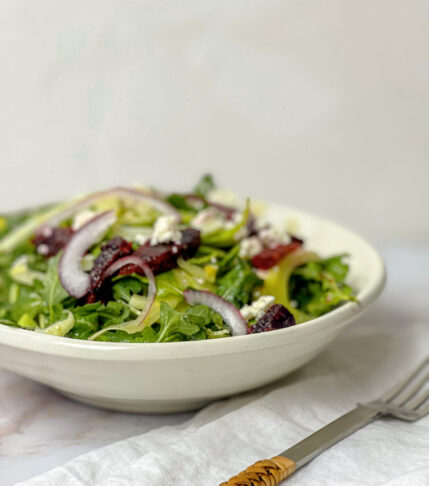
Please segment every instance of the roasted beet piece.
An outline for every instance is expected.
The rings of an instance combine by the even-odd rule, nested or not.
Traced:
[[[282,305],[278,304],[274,304],[268,308],[268,309],[255,325],[248,328],[248,334],[258,333],[270,331],[287,327],[292,326],[296,324],[294,317],[287,308]]]
[[[63,227],[54,227],[54,228],[46,226],[41,228],[36,234],[32,241],[36,248],[37,253],[47,257],[51,257],[57,254],[68,242],[73,234],[73,230],[71,228]]]
[[[201,240],[200,235],[200,231],[192,228],[188,228],[182,231],[182,241],[179,246],[179,251],[180,255],[185,259],[192,257],[195,253],[200,245]],[[173,244],[172,246],[178,246]]]
[[[129,255],[132,251],[132,244],[118,236],[113,238],[101,247],[101,252],[97,258],[95,259],[93,267],[90,273],[91,287],[91,291],[94,292],[98,291],[101,287],[103,283],[103,275],[106,269],[119,258]]]
[[[273,248],[265,248],[259,253],[252,258],[251,262],[254,267],[263,270],[268,270],[274,266],[282,259],[287,255],[292,252],[298,249],[303,245],[303,241],[297,238],[292,237],[292,242],[286,245],[279,245]]]
[[[149,267],[155,275],[169,270],[177,266],[177,260],[180,256],[185,259],[189,258],[194,255],[200,244],[200,231],[190,228],[188,228],[182,231],[182,242],[179,244],[171,243],[159,244],[151,247],[149,242],[135,250],[135,255],[139,256]],[[141,269],[133,265],[126,265],[119,272],[120,275],[125,275],[133,273],[141,273]]]

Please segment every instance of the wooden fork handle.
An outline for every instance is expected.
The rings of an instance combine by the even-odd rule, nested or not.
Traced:
[[[226,482],[221,483],[220,486],[275,486],[292,474],[296,470],[296,465],[293,460],[280,456],[276,456],[270,459],[258,461],[237,475],[231,478]]]

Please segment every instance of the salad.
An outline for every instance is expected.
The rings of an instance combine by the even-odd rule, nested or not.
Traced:
[[[0,324],[56,336],[95,341],[158,343],[226,338],[239,335],[267,332],[299,324],[327,313],[347,301],[355,301],[353,290],[344,282],[348,273],[347,254],[336,255],[323,259],[306,247],[305,242],[292,234],[286,228],[267,219],[262,205],[241,200],[233,193],[217,188],[210,176],[204,176],[191,193],[164,194],[142,187],[120,187],[87,195],[69,202],[0,217]]]

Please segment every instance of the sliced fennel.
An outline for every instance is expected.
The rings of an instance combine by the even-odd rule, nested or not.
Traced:
[[[275,297],[275,302],[284,306],[294,315],[296,322],[303,322],[308,319],[308,317],[290,304],[289,295],[289,280],[294,270],[301,265],[302,265],[311,261],[316,261],[320,258],[315,253],[301,250],[298,250],[287,255],[278,265],[269,270],[264,280],[264,284],[262,288],[262,295],[271,295]]]
[[[36,328],[35,331],[40,333],[57,336],[65,336],[73,327],[75,323],[75,319],[73,313],[65,309],[67,316],[64,320],[58,321],[52,324],[44,329]]]

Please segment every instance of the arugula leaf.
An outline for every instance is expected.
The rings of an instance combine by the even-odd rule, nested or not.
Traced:
[[[166,303],[162,301],[160,311],[160,329],[157,336],[157,342],[163,342],[167,341],[177,333],[181,333],[187,336],[191,335],[199,331],[199,327],[196,325],[182,320],[182,314],[174,309]]]
[[[344,282],[349,270],[349,265],[342,260],[348,257],[348,254],[339,254],[323,260],[322,263],[324,270],[333,276],[336,281],[340,283]]]
[[[213,178],[210,174],[207,174],[203,176],[195,187],[193,192],[197,195],[204,198],[207,196],[210,191],[216,187]]]
[[[206,331],[214,330],[214,332],[219,331],[227,331],[223,334],[230,334],[230,331],[228,327],[224,322],[221,316],[216,312],[212,310],[208,307],[204,305],[195,305],[197,306],[188,307],[184,313],[183,318],[184,320],[197,325],[202,329]]]
[[[219,267],[220,271],[225,272],[231,269],[233,266],[239,254],[240,249],[240,245],[236,243],[236,245],[232,247],[219,263]]]
[[[183,312],[174,309],[164,302],[161,305],[160,319],[156,342],[165,342],[202,339],[222,337],[230,335],[230,331],[223,321],[220,315],[214,312],[206,306],[200,305],[189,307]]]
[[[59,304],[69,296],[61,285],[58,272],[58,264],[60,256],[58,254],[57,256],[50,258],[48,262],[48,267],[43,279],[41,280],[36,280],[35,287],[42,300],[45,302],[48,309],[50,321],[54,322],[55,305]]]
[[[212,321],[211,309],[204,305],[196,305],[188,308],[184,313],[183,318],[186,322],[197,325],[200,327],[204,327],[211,323]]]
[[[127,302],[129,302],[134,294],[141,294],[143,289],[143,285],[142,281],[132,277],[125,277],[118,280],[113,284],[112,289],[112,293],[115,300],[121,300]]]
[[[236,265],[228,272],[225,275],[218,279],[218,284],[217,293],[226,300],[239,308],[246,304],[248,304],[251,299],[251,294],[255,288],[263,283],[253,271],[249,263],[243,260],[239,259]]]
[[[9,312],[11,320],[18,322],[22,315],[26,314],[33,319],[41,312],[45,305],[39,294],[32,289],[26,286],[16,285],[16,294],[14,297],[14,302],[9,305],[10,312]]]
[[[118,330],[108,331],[98,337],[96,341],[111,342],[118,342],[141,343],[145,343],[156,342],[156,336],[154,331],[152,327],[149,326],[144,328],[140,333],[130,334],[124,331]]]
[[[6,325],[12,327],[18,327],[18,324],[16,322],[6,319],[0,318],[0,324],[2,325]]]
[[[167,202],[168,202],[177,209],[186,211],[196,213],[197,211],[193,206],[189,204],[185,196],[184,196],[180,194],[173,193],[166,198]]]
[[[106,305],[98,302],[72,308],[75,318],[75,324],[72,330],[69,332],[68,337],[71,337],[79,339],[87,339],[101,328],[121,324],[129,319],[131,312],[130,308],[125,304],[121,302],[109,301]]]
[[[66,336],[77,339],[88,339],[88,337],[99,329],[98,320],[98,316],[96,312],[94,312],[89,314],[80,316],[79,317],[75,315],[75,324],[71,330]]]
[[[324,260],[309,262],[297,268],[293,273],[290,280],[290,286],[289,290],[290,298],[296,301],[298,308],[307,314],[311,317],[316,317],[324,314],[332,310],[345,301],[356,301],[351,288],[343,282],[348,274],[348,265],[342,260],[347,255],[338,255]]]

